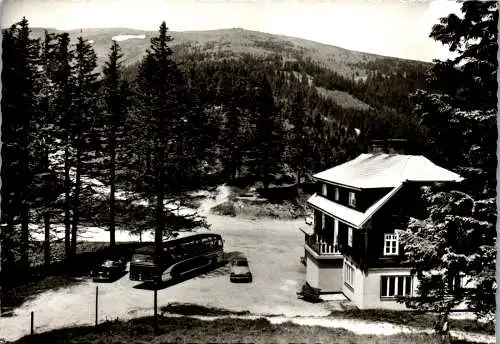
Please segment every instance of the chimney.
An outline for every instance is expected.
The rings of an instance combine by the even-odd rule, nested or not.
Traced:
[[[387,139],[383,140],[370,140],[368,152],[371,153],[375,153],[398,154],[405,154],[407,139]]]

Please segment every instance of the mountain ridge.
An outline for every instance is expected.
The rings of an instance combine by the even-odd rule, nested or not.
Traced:
[[[353,78],[366,76],[371,68],[365,67],[370,63],[382,60],[386,60],[395,64],[411,64],[432,65],[428,62],[399,58],[352,50],[307,39],[239,28],[187,31],[168,31],[173,38],[172,48],[183,53],[196,52],[210,53],[214,56],[224,55],[235,56],[247,54],[264,56],[278,54],[289,60],[309,59],[345,77]],[[145,38],[132,38],[119,41],[124,55],[124,66],[136,63],[145,55],[145,51],[149,48],[150,38],[156,36],[159,32],[126,28],[81,28],[83,29],[59,30],[47,29],[51,32],[68,32],[73,43],[79,35],[92,41],[98,57],[98,64],[102,65],[107,56],[113,37],[121,35],[145,35]],[[42,38],[45,28],[31,27],[33,37]]]
[[[420,63],[431,64],[431,62],[415,59],[384,55],[357,50],[350,49],[335,45],[300,37],[292,36],[281,34],[277,34],[261,31],[242,28],[224,28],[220,29],[195,30],[177,31],[169,30],[169,34],[173,36],[187,34],[198,34],[228,31],[239,31],[272,36],[281,38],[283,39],[298,40],[309,42],[327,47],[333,47],[341,50],[375,56],[376,57],[393,59]],[[31,30],[42,31],[46,29],[50,32],[61,32],[76,33],[84,31],[119,30],[123,30],[127,32],[122,32],[119,34],[144,34],[153,36],[157,34],[159,31],[151,30],[145,30],[122,27],[98,28],[81,28],[64,30],[60,29],[36,27],[32,27]]]

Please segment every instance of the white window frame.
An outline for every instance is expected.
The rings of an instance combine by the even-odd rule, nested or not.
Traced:
[[[349,194],[349,206],[354,207],[356,207],[356,197],[355,193],[350,191]]]
[[[348,227],[348,246],[351,247],[353,246],[353,229],[352,227]]]
[[[345,260],[344,263],[344,283],[354,289],[354,275],[355,271],[354,266]]]
[[[407,297],[412,295],[412,284],[413,280],[411,275],[387,275],[381,276],[380,291],[380,298],[395,298],[399,296]],[[398,279],[403,279],[402,289],[403,289],[401,293],[399,293],[399,283]],[[390,286],[390,280],[394,278],[394,289],[391,293]],[[408,283],[410,284],[409,293],[410,294],[406,294],[406,287]],[[385,295],[382,294],[383,291],[382,286],[386,282]]]
[[[339,201],[340,197],[340,191],[338,187],[335,188],[335,193],[334,197],[335,201]]]
[[[327,197],[327,185],[328,184],[324,183],[322,185],[322,195],[323,197]]]
[[[391,256],[398,255],[399,253],[399,237],[397,233],[385,233],[384,236],[384,240],[383,255],[386,256]]]

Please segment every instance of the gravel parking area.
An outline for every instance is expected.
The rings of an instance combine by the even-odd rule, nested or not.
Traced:
[[[252,283],[230,283],[228,266],[223,267],[167,287],[158,291],[158,307],[164,306],[170,303],[188,303],[237,311],[248,311],[253,314],[296,316],[326,316],[336,305],[330,302],[313,304],[297,299],[296,292],[304,281],[305,269],[298,259],[303,253],[303,236],[298,227],[303,221],[250,220],[212,215],[208,215],[209,222],[212,226],[211,231],[221,234],[225,241],[225,251],[229,253],[239,252],[247,257],[254,277]],[[141,315],[153,313],[153,292],[132,281],[126,275],[112,283],[95,283],[90,280],[85,280],[80,284],[67,288],[44,292],[15,310],[15,316],[0,318],[0,338],[12,340],[29,333],[30,323],[30,312],[34,312],[36,332],[72,325],[93,324],[95,317],[95,288],[99,285],[99,320],[126,319]]]

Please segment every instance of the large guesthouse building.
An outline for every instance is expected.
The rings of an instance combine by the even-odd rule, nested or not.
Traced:
[[[314,175],[316,186],[316,193],[309,198],[308,203],[314,213],[313,225],[302,229],[305,234],[305,248],[306,280],[310,286],[320,289],[322,293],[338,292],[343,294],[356,306],[361,309],[377,308],[392,309],[405,309],[404,305],[395,301],[397,296],[405,296],[415,294],[417,278],[410,274],[410,268],[403,265],[403,248],[399,238],[399,231],[406,229],[410,216],[424,210],[420,198],[420,187],[440,182],[458,182],[463,179],[458,175],[438,166],[423,156],[377,153],[362,154],[353,160]]]

